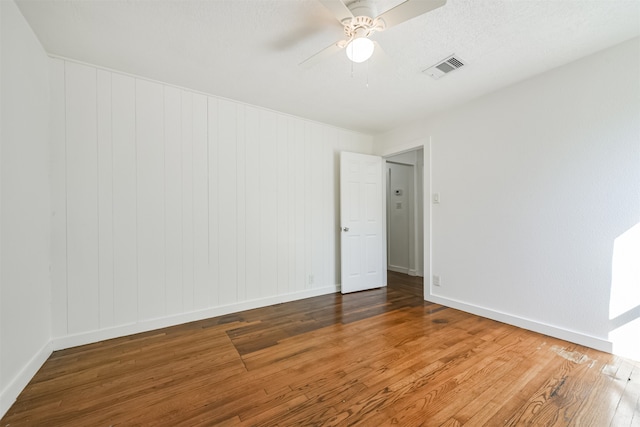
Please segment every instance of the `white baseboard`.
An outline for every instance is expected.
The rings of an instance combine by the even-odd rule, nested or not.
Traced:
[[[404,274],[408,274],[409,273],[409,269],[405,267],[396,266],[392,265],[388,265],[387,269],[391,271],[392,271]]]
[[[474,305],[457,300],[425,293],[425,300],[463,311],[480,316],[529,330],[560,339],[578,344],[609,353],[613,352],[613,343],[608,340],[547,324],[541,322],[486,308]]]
[[[391,265],[388,265],[387,269],[391,271],[409,275],[410,276],[416,276],[423,277],[423,272],[419,270],[415,269],[411,269],[409,268]]]
[[[6,414],[6,413],[13,404],[19,395],[29,382],[50,356],[52,352],[52,346],[50,341],[44,345],[27,363],[23,368],[0,393],[0,418]]]
[[[186,313],[132,323],[109,328],[53,338],[51,344],[54,351],[129,335],[177,325],[256,308],[333,293],[340,292],[340,285],[324,287],[312,289],[276,296],[245,301],[237,303],[194,311]]]

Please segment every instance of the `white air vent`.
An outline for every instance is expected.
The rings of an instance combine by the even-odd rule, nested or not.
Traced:
[[[429,75],[433,78],[438,79],[446,74],[447,74],[460,68],[465,65],[463,61],[458,57],[453,55],[428,68],[422,72]]]

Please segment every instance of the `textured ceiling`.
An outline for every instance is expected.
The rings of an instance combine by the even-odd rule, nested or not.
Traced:
[[[637,36],[640,32],[640,1],[610,0],[604,1],[526,0],[449,0],[445,6],[372,36],[384,51],[377,50],[371,60],[363,64],[351,64],[342,51],[311,67],[300,67],[298,63],[343,37],[342,26],[318,0],[99,0],[17,0],[19,7],[49,53],[129,73],[371,134],[383,132],[436,111],[458,104]],[[453,53],[467,62],[465,67],[439,80],[433,80],[421,71]],[[399,4],[400,0],[378,0],[378,12]],[[612,64],[612,74],[602,78],[615,78],[615,67],[622,64]]]

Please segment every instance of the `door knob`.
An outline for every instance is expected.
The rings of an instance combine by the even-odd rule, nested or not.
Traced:
[[[349,227],[343,227],[343,231],[346,232],[350,231],[349,230]]]

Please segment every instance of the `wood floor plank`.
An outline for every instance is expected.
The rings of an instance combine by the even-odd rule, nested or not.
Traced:
[[[627,427],[632,425],[634,407],[640,393],[640,376],[639,367],[621,358],[614,358],[612,363],[605,363],[611,358],[607,358],[596,366],[600,373],[595,380],[590,394],[585,398],[584,403],[594,410],[577,413],[571,424],[576,426],[583,425],[623,426]]]
[[[514,425],[640,426],[640,364],[423,300],[422,279],[389,272],[389,287],[346,295],[332,294],[237,313],[54,352],[0,422],[0,426],[114,426],[118,425],[169,426],[228,426],[352,425],[501,426]]]
[[[631,426],[635,423],[640,426],[640,366],[630,366],[630,372],[627,380],[627,384],[624,388],[624,390],[618,403],[617,409],[611,423],[612,426],[618,425]],[[616,375],[616,381],[624,380],[624,376],[621,378]],[[624,365],[630,365],[625,360]]]
[[[501,408],[508,403],[508,397],[518,392],[523,386],[539,376],[553,362],[554,354],[543,345],[527,353],[515,358],[517,364],[503,376],[497,379],[478,396],[475,401],[456,413],[455,418],[464,426],[502,425],[507,421],[496,415]],[[538,336],[533,338],[537,340]]]
[[[450,397],[444,395],[436,402],[429,402],[426,397],[430,397],[428,388],[423,391],[427,393],[423,398],[420,393],[409,397],[409,405],[404,404],[388,414],[395,421],[402,425],[419,424],[420,419],[427,415],[430,425],[440,425],[454,419],[462,425],[465,421],[464,410],[474,413],[478,411],[482,402],[486,402],[490,395],[482,394],[498,384],[502,378],[506,377],[521,365],[526,353],[523,351],[529,348],[534,338],[527,340],[520,337],[514,337],[511,344],[496,351],[485,351],[481,353],[483,364],[479,364],[467,369],[449,379],[451,389],[447,393]]]

